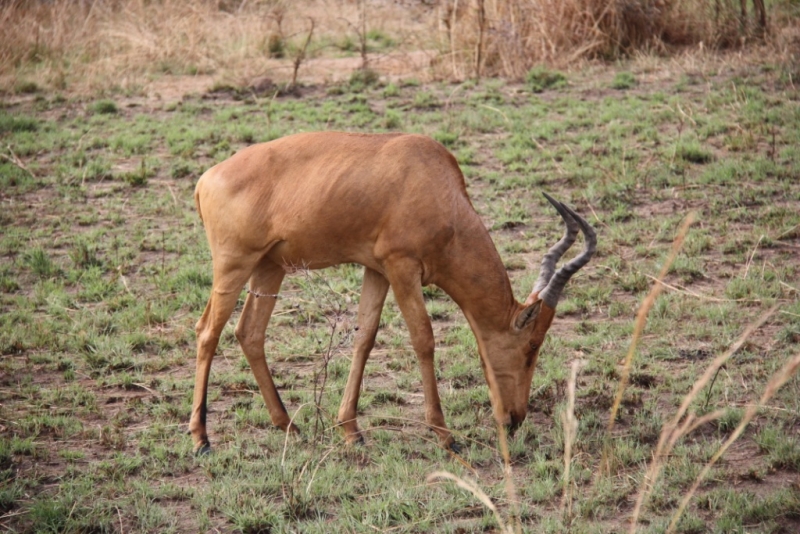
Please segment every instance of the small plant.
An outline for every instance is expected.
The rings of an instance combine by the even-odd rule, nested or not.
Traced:
[[[100,100],[90,105],[90,111],[94,114],[116,114],[119,110],[117,105],[114,101],[110,100]]]
[[[681,159],[688,162],[698,164],[703,164],[711,162],[713,159],[713,155],[698,143],[688,143],[680,145],[677,151],[677,156]]]
[[[315,26],[315,20],[312,18],[309,19],[309,30],[305,40],[303,46],[298,49],[293,62],[293,71],[291,83],[289,84],[288,89],[293,89],[297,87],[297,77],[299,69],[303,61],[305,60],[308,47],[312,39]]]
[[[192,166],[188,163],[184,161],[178,161],[173,163],[170,169],[170,176],[175,179],[185,178],[191,175],[194,170]]]
[[[39,92],[40,88],[35,82],[29,81],[23,81],[18,83],[15,87],[15,91],[20,94],[31,94]]]
[[[141,187],[146,185],[149,178],[155,174],[153,170],[148,168],[144,160],[142,160],[139,169],[125,173],[121,175],[122,180],[133,187]]]
[[[102,261],[98,258],[97,253],[96,246],[83,239],[78,239],[69,254],[72,261],[76,268],[84,268],[101,265]]]
[[[369,87],[376,84],[379,79],[379,75],[375,70],[368,68],[360,68],[353,72],[348,82],[350,90],[354,92],[360,92]]]
[[[41,278],[50,278],[57,274],[58,269],[52,260],[44,250],[40,247],[35,247],[26,254],[25,259],[26,262],[32,271]]]
[[[383,96],[387,98],[399,96],[400,92],[398,86],[391,82],[385,86],[383,92]]]
[[[459,133],[455,132],[443,130],[439,130],[433,134],[433,138],[449,148],[453,148],[457,143],[459,138]]]
[[[616,73],[612,81],[611,86],[613,89],[622,90],[630,89],[636,86],[638,82],[633,74],[626,71]]]
[[[388,129],[396,129],[401,127],[401,115],[398,111],[389,109],[386,112],[384,116],[384,126]]]
[[[435,95],[427,91],[420,91],[415,94],[413,102],[413,107],[420,109],[428,109],[437,107],[440,105],[438,100]]]
[[[16,133],[17,132],[35,132],[38,128],[38,121],[28,117],[12,115],[0,110],[0,134],[8,132]]]
[[[535,93],[540,93],[547,89],[559,89],[567,86],[567,80],[565,75],[557,71],[552,71],[543,66],[537,66],[530,70],[526,76],[526,82],[530,90]]]
[[[376,29],[372,29],[367,32],[366,36],[368,40],[373,42],[380,48],[388,48],[394,45],[395,43],[394,39],[393,39],[380,30]]]
[[[15,279],[9,274],[4,272],[0,272],[0,292],[6,293],[10,293],[19,289],[19,285]]]

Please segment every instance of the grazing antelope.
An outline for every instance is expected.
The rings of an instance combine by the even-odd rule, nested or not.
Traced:
[[[427,422],[445,448],[459,449],[444,420],[434,369],[434,338],[421,287],[432,283],[444,290],[462,309],[477,339],[481,364],[488,383],[495,416],[513,430],[525,419],[535,363],[562,291],[569,278],[589,261],[597,247],[594,229],[569,207],[545,195],[567,225],[563,238],[544,256],[539,280],[523,304],[515,301],[505,267],[484,225],[471,203],[456,159],[442,145],[425,136],[402,134],[369,135],[329,132],[298,134],[246,148],[206,172],[196,184],[195,201],[205,228],[213,260],[213,291],[197,327],[197,365],[190,430],[197,453],[210,450],[206,426],[206,397],[210,368],[222,329],[232,313],[244,285],[249,282],[249,290],[235,334],[252,369],[274,424],[285,431],[297,431],[280,398],[265,360],[265,333],[284,275],[298,267],[317,269],[344,263],[357,263],[365,266],[353,360],[337,418],[349,443],[361,440],[356,414],[364,367],[375,341],[384,300],[391,285],[421,367]],[[555,264],[574,242],[580,229],[585,236],[585,249],[556,272]]]

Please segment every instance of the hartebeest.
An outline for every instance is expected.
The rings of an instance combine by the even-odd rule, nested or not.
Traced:
[[[190,428],[196,452],[209,451],[206,423],[206,394],[211,363],[221,332],[249,279],[249,290],[235,334],[252,369],[274,424],[285,431],[296,431],[276,389],[264,356],[265,333],[284,274],[298,268],[317,269],[344,263],[357,263],[365,266],[353,360],[337,418],[349,443],[361,439],[356,412],[365,364],[375,340],[384,301],[390,285],[406,323],[421,369],[427,423],[447,449],[457,447],[443,417],[434,368],[434,338],[421,287],[432,283],[444,290],[462,309],[474,333],[496,418],[514,428],[525,419],[534,367],[562,290],[570,277],[589,261],[597,246],[594,229],[572,209],[546,195],[567,225],[563,238],[545,255],[537,284],[522,305],[514,299],[507,272],[485,226],[471,204],[456,158],[440,144],[426,136],[403,134],[365,135],[333,132],[301,133],[245,149],[207,171],[196,184],[195,201],[206,231],[213,262],[213,291],[197,327],[197,367]],[[574,242],[580,229],[585,237],[585,250],[555,272],[555,264]]]

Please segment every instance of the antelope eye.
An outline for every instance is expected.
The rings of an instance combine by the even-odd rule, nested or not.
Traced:
[[[532,364],[538,348],[538,345],[534,342],[529,342],[529,349],[526,354],[526,367],[530,367]]]

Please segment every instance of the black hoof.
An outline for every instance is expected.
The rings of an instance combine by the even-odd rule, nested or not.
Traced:
[[[193,452],[196,457],[200,457],[210,455],[211,451],[211,448],[210,443],[205,443],[202,445]]]
[[[463,450],[463,445],[455,441],[450,444],[449,449],[451,451],[456,454],[461,454]]]

